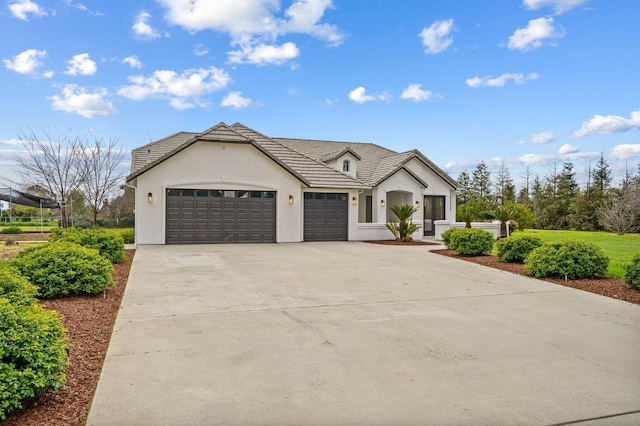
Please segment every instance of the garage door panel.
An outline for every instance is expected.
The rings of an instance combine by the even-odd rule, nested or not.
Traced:
[[[224,243],[263,242],[275,242],[276,238],[275,215],[275,192],[253,191],[208,190],[183,190],[171,189],[167,191],[166,240],[167,244]]]
[[[346,241],[348,238],[348,194],[344,193],[304,193],[304,224],[303,229],[305,241]]]

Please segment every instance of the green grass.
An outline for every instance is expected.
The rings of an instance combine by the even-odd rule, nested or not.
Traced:
[[[576,239],[596,244],[601,247],[610,260],[608,271],[608,275],[622,278],[624,275],[624,266],[629,263],[634,255],[640,253],[640,234],[630,234],[620,235],[604,232],[569,231],[561,230],[523,230],[522,235],[537,236],[545,242],[552,242],[567,239]]]

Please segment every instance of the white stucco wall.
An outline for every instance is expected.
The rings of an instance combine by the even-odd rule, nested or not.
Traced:
[[[373,223],[358,223],[357,240],[391,239],[392,235],[385,225],[392,214],[389,209],[390,205],[403,203],[414,205],[417,200],[420,206],[412,218],[414,223],[418,224],[421,228],[411,236],[415,239],[422,239],[424,231],[423,227],[424,215],[423,204],[425,195],[445,196],[445,218],[451,221],[455,220],[455,212],[456,208],[455,191],[437,175],[427,168],[419,161],[413,158],[405,166],[427,183],[428,187],[424,188],[416,179],[404,170],[400,170],[371,191],[372,199]],[[386,201],[384,206],[380,205],[382,200]],[[362,210],[359,217],[363,217]]]
[[[301,182],[251,145],[213,142],[196,142],[196,143],[138,177],[136,181],[136,244],[164,244],[166,212],[165,194],[167,188],[277,191],[276,220],[276,238],[278,242],[298,242],[302,240],[302,186]],[[150,191],[153,195],[153,203],[148,203],[147,197]],[[289,195],[294,195],[294,204],[289,206]]]
[[[343,160],[349,160],[350,164],[350,169],[347,174],[355,178],[356,177],[357,163],[358,161],[356,157],[351,154],[348,152],[333,160],[325,162],[326,164],[335,169],[341,172],[343,171]]]

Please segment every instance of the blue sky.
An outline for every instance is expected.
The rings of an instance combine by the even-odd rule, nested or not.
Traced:
[[[417,148],[454,177],[463,169],[470,171],[483,159],[494,171],[503,162],[517,183],[526,166],[543,176],[555,161],[573,161],[579,181],[585,180],[587,167],[603,153],[619,179],[626,165],[635,172],[640,161],[640,24],[640,5],[637,0],[244,0],[146,0],[109,2],[84,0],[3,0],[0,15],[0,79],[2,98],[0,115],[0,185],[13,175],[14,158],[21,151],[17,138],[20,131],[46,129],[57,134],[116,137],[127,151],[179,131],[201,131],[219,122],[240,122],[270,136],[372,142],[399,151]]]

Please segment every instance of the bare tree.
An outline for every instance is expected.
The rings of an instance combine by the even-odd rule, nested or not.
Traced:
[[[61,218],[61,226],[69,227],[68,203],[70,194],[79,188],[84,179],[84,141],[79,137],[57,136],[44,129],[41,134],[31,131],[19,133],[18,137],[24,147],[24,153],[17,158],[18,174],[22,180],[21,184],[23,187],[38,186],[45,189],[60,204]]]
[[[638,225],[638,218],[640,215],[640,190],[639,185],[631,184],[623,186],[619,195],[604,204],[598,211],[598,218],[601,225],[606,229],[621,235],[623,234],[640,230],[640,225]]]
[[[119,189],[124,177],[124,172],[120,167],[124,157],[124,152],[116,139],[112,138],[106,141],[101,138],[95,138],[93,146],[86,146],[84,156],[84,177],[81,186],[88,208],[92,215],[92,224],[96,226],[98,214],[106,202],[114,195],[115,191]]]

